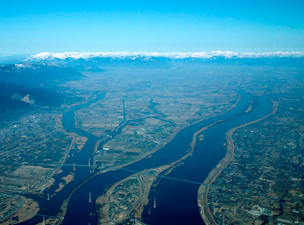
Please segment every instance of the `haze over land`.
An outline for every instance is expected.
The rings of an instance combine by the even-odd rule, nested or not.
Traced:
[[[1,133],[0,178],[2,214],[1,223],[8,224],[11,217],[14,223],[29,220],[23,224],[39,224],[44,214],[47,224],[81,224],[85,223],[98,224],[131,224],[133,217],[146,224],[174,224],[223,223],[223,215],[226,221],[250,224],[254,221],[265,222],[270,220],[280,222],[302,220],[304,213],[300,197],[303,193],[302,126],[304,56],[302,52],[242,53],[215,51],[192,53],[103,52],[97,53],[41,53],[27,57],[15,64],[6,63],[0,66]],[[284,199],[284,211],[279,210]],[[184,214],[184,204],[190,206]],[[169,222],[164,215],[173,216]],[[184,198],[178,196],[182,191]],[[231,208],[232,212],[225,210]]]

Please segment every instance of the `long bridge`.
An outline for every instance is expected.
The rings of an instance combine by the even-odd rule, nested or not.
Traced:
[[[166,176],[160,175],[155,175],[151,174],[138,171],[131,170],[123,168],[117,168],[115,169],[126,171],[132,173],[134,173],[144,175],[153,176],[155,177],[167,179],[181,182],[189,183],[198,185],[202,185],[202,183],[194,181],[193,181],[182,179]],[[113,168],[115,168],[114,166]]]
[[[153,176],[159,178],[167,179],[176,181],[180,182],[189,183],[197,185],[202,185],[209,186],[215,188],[216,186],[199,182],[188,180],[177,178],[172,177],[168,176],[158,175],[147,173],[139,171],[131,170],[124,168],[117,167],[113,166],[111,166],[106,169],[108,169],[121,170],[136,174],[151,176]],[[52,164],[34,163],[21,163],[24,164],[29,164],[39,166],[61,166],[80,167],[87,167],[90,169],[91,173],[94,173],[97,166],[92,165],[78,164],[65,164],[67,163],[59,164]],[[226,188],[220,187],[217,188],[225,189]]]

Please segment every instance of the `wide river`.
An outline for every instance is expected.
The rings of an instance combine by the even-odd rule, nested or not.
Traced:
[[[173,139],[166,145],[156,152],[152,154],[152,157],[146,158],[125,167],[127,170],[139,171],[150,168],[161,166],[177,160],[184,156],[188,151],[193,138],[193,134],[203,127],[220,120],[224,120],[224,123],[220,123],[202,132],[205,137],[203,141],[197,140],[193,155],[185,159],[183,164],[172,171],[168,176],[181,179],[203,183],[209,173],[225,155],[227,149],[223,145],[226,141],[226,132],[235,127],[263,117],[271,112],[273,106],[267,96],[255,97],[255,105],[249,113],[243,114],[248,106],[251,97],[248,94],[242,93],[242,97],[236,107],[224,114],[210,118],[189,126],[179,131]],[[96,211],[95,201],[101,195],[104,190],[112,184],[132,174],[123,170],[112,171],[97,175],[81,185],[82,182],[91,175],[88,167],[77,166],[75,171],[73,171],[73,167],[63,166],[62,172],[54,177],[56,181],[54,185],[49,189],[45,191],[44,196],[40,197],[28,195],[39,203],[41,209],[38,214],[53,216],[59,211],[62,204],[66,197],[79,185],[78,189],[71,195],[69,202],[68,209],[63,224],[88,224],[92,225],[97,224],[98,218]],[[175,181],[174,180],[162,179],[156,187],[150,194],[149,199],[149,204],[145,208],[143,214],[143,221],[149,224],[204,224],[200,216],[197,204],[197,192],[200,185]],[[86,108],[91,104],[102,99],[102,95],[85,104],[73,107],[63,115],[63,125],[66,131],[75,133],[87,137],[88,140],[82,150],[78,153],[75,151],[70,152],[70,157],[67,159],[66,164],[87,165],[89,159],[93,153],[93,148],[98,138],[95,136],[75,127],[75,112],[80,109]],[[54,192],[58,187],[62,177],[66,176],[71,172],[75,172],[75,180],[67,185],[57,194],[53,196]],[[31,219],[20,224],[34,224],[42,221],[42,217],[38,215]],[[153,208],[154,197],[155,198],[157,207]],[[47,193],[51,196],[50,200],[46,199]],[[89,193],[91,193],[91,200],[89,203]]]

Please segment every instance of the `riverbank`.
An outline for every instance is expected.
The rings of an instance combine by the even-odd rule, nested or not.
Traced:
[[[207,225],[211,225],[211,224],[215,225],[217,224],[213,217],[213,216],[208,205],[208,194],[212,184],[215,180],[229,164],[234,158],[234,148],[235,148],[232,137],[233,133],[238,129],[242,127],[247,126],[251,124],[256,123],[267,118],[268,117],[276,113],[276,112],[278,108],[278,102],[274,101],[272,101],[273,105],[272,107],[272,111],[267,115],[261,118],[242,125],[233,128],[226,133],[227,147],[227,152],[225,156],[209,174],[202,185],[200,187],[198,191],[197,199],[199,208],[200,208],[200,213],[202,218]]]
[[[169,165],[157,168],[141,171],[140,173],[134,174],[116,183],[109,188],[105,194],[101,196],[96,200],[96,204],[98,205],[99,221],[100,224],[107,224],[111,223],[116,224],[120,223],[130,218],[131,212],[134,219],[141,219],[141,214],[144,206],[148,204],[148,198],[151,186],[161,172],[169,168]],[[109,209],[114,207],[118,210],[115,212],[110,212]],[[129,197],[121,197],[124,194]]]
[[[82,180],[84,181],[80,183],[76,186],[72,188],[73,190],[67,194],[66,203],[62,205],[63,210],[61,211],[66,212],[71,195],[79,188],[85,183],[92,179],[96,175],[101,175],[102,173],[106,174],[105,173],[110,171],[114,171],[120,168],[124,167],[128,165],[135,164],[135,162],[141,161],[141,159],[145,158],[149,161],[152,158],[151,155],[158,150],[164,146],[161,146],[160,147],[156,149],[152,152],[147,153],[147,155],[142,155],[142,157],[141,158],[137,158],[137,160],[131,161],[127,164],[122,165],[115,167],[110,167],[93,175],[93,174],[87,177],[89,178]],[[200,127],[197,124],[203,121],[205,121],[209,118],[213,118],[217,116],[219,116],[228,112],[234,108],[240,100],[240,96],[237,96],[239,97],[235,99],[234,105],[233,103],[230,108],[224,112],[223,113],[212,116],[207,117],[200,120],[195,123],[191,124],[189,124],[186,126],[180,129],[174,133],[168,141],[166,141],[170,143],[176,136],[181,130],[183,130],[192,125],[197,125],[194,127]],[[65,127],[67,132],[71,132],[74,128],[78,131],[82,134],[84,133],[82,132],[88,133],[84,131],[78,128],[75,128],[75,120],[76,119],[73,114],[72,111],[76,111],[80,109],[82,107],[78,105],[77,108],[75,108],[69,111],[64,115],[74,119],[66,121]],[[91,145],[90,149],[94,150],[93,149],[96,143],[97,139],[95,140],[94,138],[94,146],[91,142],[90,145]],[[79,164],[86,164],[85,159],[86,158],[82,158],[80,163],[79,161]],[[193,137],[193,131],[196,132],[197,128],[191,132],[191,138],[190,142],[192,141]],[[182,150],[184,151],[188,149],[190,150],[189,147],[189,142],[187,142],[187,148],[183,148]],[[211,119],[210,124],[215,120],[217,119]],[[86,104],[85,107],[87,107],[91,104]],[[145,164],[140,167],[144,168],[146,164]],[[151,163],[150,167],[154,164],[155,166],[155,163]],[[68,158],[70,162],[73,159],[69,158]],[[59,178],[61,179],[63,176],[62,174]],[[206,122],[204,126],[209,124]],[[189,152],[184,152],[185,155]],[[138,169],[139,172],[143,169]],[[92,191],[92,197],[93,195],[93,190],[89,190]],[[123,172],[116,172],[121,174]],[[87,134],[91,137],[91,134]],[[167,145],[169,143],[167,143],[163,145]],[[73,209],[73,212],[75,212],[75,209]],[[53,213],[49,215],[54,215]],[[67,218],[70,219],[70,217]],[[92,137],[94,136],[93,134]],[[66,171],[69,172],[71,171]]]
[[[109,188],[105,194],[101,196],[96,200],[96,204],[100,205],[99,223],[103,224],[107,224],[111,223],[115,224],[120,223],[128,219],[132,213],[132,218],[138,220],[142,220],[142,213],[145,207],[149,202],[149,195],[152,187],[157,185],[156,181],[159,177],[162,172],[164,176],[168,175],[174,169],[184,160],[188,157],[191,156],[195,145],[195,142],[197,135],[200,131],[198,131],[193,135],[193,139],[190,150],[186,155],[174,162],[155,168],[144,170],[130,176],[116,183]],[[119,220],[114,220],[109,216],[109,212],[110,204],[113,200],[113,192],[117,186],[127,182],[135,177],[136,177],[139,183],[139,197],[132,204],[128,204],[127,208],[124,212],[119,215]],[[127,189],[131,190],[131,186]],[[122,208],[121,204],[118,208]]]

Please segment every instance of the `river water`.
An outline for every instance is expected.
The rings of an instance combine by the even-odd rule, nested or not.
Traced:
[[[169,176],[174,178],[185,179],[196,182],[203,183],[210,172],[225,155],[226,153],[226,148],[223,143],[227,144],[226,139],[226,133],[232,128],[255,120],[264,117],[272,111],[272,105],[266,96],[256,98],[257,102],[250,113],[238,117],[222,124],[216,125],[200,133],[204,135],[204,140],[202,141],[197,140],[193,153],[193,155],[185,159],[183,164],[173,170]],[[149,205],[145,209],[143,215],[144,222],[151,224],[204,224],[201,218],[197,202],[197,194],[199,186],[194,184],[181,182],[165,179],[161,179],[154,191],[151,191],[149,198]],[[155,198],[157,207],[153,208],[154,197]],[[148,214],[149,207],[151,214]]]
[[[147,158],[125,167],[128,170],[140,171],[146,169],[160,166],[177,160],[182,157],[188,152],[194,133],[203,127],[220,120],[231,118],[224,123],[219,124],[202,132],[205,136],[204,141],[198,141],[194,149],[193,156],[189,157],[185,160],[183,165],[178,167],[172,171],[169,176],[198,182],[203,182],[209,173],[224,156],[226,152],[226,148],[222,144],[226,142],[225,136],[226,132],[232,128],[251,121],[255,120],[264,116],[271,112],[272,106],[267,97],[258,97],[257,102],[253,108],[249,113],[243,115],[242,112],[247,108],[250,98],[248,94],[242,93],[242,97],[237,106],[225,114],[214,117],[189,126],[178,132],[174,138],[166,145],[152,155],[152,157]],[[150,194],[149,199],[149,205],[144,209],[143,218],[144,222],[151,224],[203,224],[197,204],[197,195],[198,185],[163,179]],[[72,195],[70,199],[66,216],[63,224],[97,224],[98,218],[96,211],[95,201],[103,192],[108,186],[132,174],[123,170],[117,170],[97,175],[80,186]],[[41,208],[39,214],[51,215],[55,215],[59,210],[64,200],[74,188],[91,175],[87,167],[76,167],[75,180],[64,187],[61,192],[53,197],[48,201],[45,197],[47,193],[52,194],[58,187],[61,178],[74,171],[72,167],[62,167],[63,172],[54,177],[56,181],[52,188],[46,191],[44,197],[29,196],[38,202]],[[87,164],[90,157],[93,152],[93,148],[98,138],[95,136],[75,127],[75,111],[87,107],[91,104],[103,98],[103,95],[85,104],[74,107],[63,116],[63,126],[69,132],[73,132],[88,137],[88,140],[83,148],[78,154],[74,152],[74,156],[67,159],[66,163],[75,163],[79,165]],[[21,224],[32,224],[42,221],[41,217],[37,216]],[[155,196],[157,207],[153,209],[153,202]],[[92,202],[89,202],[89,193],[91,193]],[[147,214],[150,207],[152,214]]]

